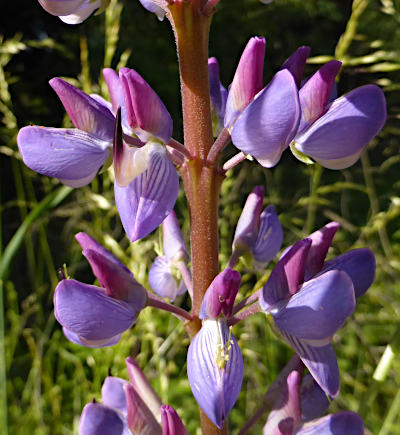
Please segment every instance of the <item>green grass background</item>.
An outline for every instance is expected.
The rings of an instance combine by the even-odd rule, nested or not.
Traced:
[[[116,376],[128,378],[123,359],[134,354],[165,403],[175,406],[191,433],[198,434],[198,412],[187,381],[185,361],[188,339],[181,324],[169,315],[147,308],[117,346],[103,349],[87,349],[67,342],[53,316],[52,295],[58,280],[56,270],[65,263],[71,276],[89,283],[95,280],[73,236],[79,231],[86,231],[118,256],[144,285],[159,242],[158,230],[142,241],[130,244],[123,231],[113,202],[111,171],[98,176],[90,185],[77,191],[62,187],[56,180],[37,175],[23,165],[15,143],[18,129],[29,123],[50,126],[70,125],[61,104],[46,82],[54,76],[64,77],[85,91],[106,94],[100,68],[130,66],[140,72],[164,100],[174,119],[174,137],[181,140],[178,70],[172,32],[167,21],[160,23],[135,0],[115,2],[106,14],[91,18],[77,28],[63,25],[60,20],[45,13],[36,1],[11,2],[0,18],[0,147],[1,181],[0,284],[3,304],[0,308],[0,406],[0,434],[76,434],[83,404],[100,395],[101,385],[109,370]],[[243,47],[250,36],[263,34],[268,39],[264,81],[268,81],[287,57],[300,45],[310,45],[313,51],[305,72],[309,76],[319,65],[334,57],[344,62],[338,86],[339,95],[368,82],[382,85],[388,101],[388,125],[370,145],[359,162],[345,171],[331,171],[301,164],[287,151],[278,166],[269,170],[247,161],[229,173],[223,185],[220,206],[220,252],[221,268],[228,262],[234,229],[247,194],[259,183],[266,188],[265,204],[275,204],[284,227],[285,247],[333,219],[342,224],[328,256],[333,256],[355,247],[369,246],[377,257],[377,278],[371,289],[359,300],[356,312],[334,339],[341,372],[341,394],[331,405],[330,411],[351,410],[361,413],[369,434],[400,434],[400,327],[400,157],[399,153],[400,61],[400,2],[396,0],[278,0],[267,6],[255,0],[221,0],[211,31],[210,54],[219,58],[223,84],[229,85]],[[236,433],[261,404],[264,393],[293,352],[270,331],[264,315],[259,314],[234,328],[246,362],[243,388],[230,419],[231,433]],[[273,264],[261,275],[240,264],[243,281],[241,298],[266,281]],[[180,193],[176,209],[186,237],[189,229],[185,197]],[[251,433],[259,435],[266,414]],[[226,159],[236,152],[231,145],[226,151]],[[188,307],[187,297],[177,302]]]

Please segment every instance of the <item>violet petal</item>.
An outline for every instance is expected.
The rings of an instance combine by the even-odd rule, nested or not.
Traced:
[[[144,237],[157,228],[173,209],[179,190],[179,180],[175,167],[167,157],[164,149],[160,146],[159,151],[152,154],[150,160],[148,169],[143,173],[137,177],[126,187],[120,187],[116,182],[114,186],[115,200],[123,226],[129,238],[133,242]]]
[[[301,401],[302,421],[308,421],[313,419],[319,417],[326,412],[329,407],[330,403],[328,398],[324,391],[323,391],[310,374],[308,374],[303,377],[300,393],[301,397]]]
[[[287,148],[296,133],[300,117],[300,107],[297,87],[292,74],[285,69],[278,72],[267,87],[262,90],[240,115],[233,126],[232,133],[232,143],[243,152],[252,155],[263,167],[271,167],[277,164],[283,151]]]
[[[102,400],[103,404],[112,408],[116,409],[120,412],[126,417],[127,411],[126,403],[126,399],[124,387],[129,382],[121,378],[110,376],[105,378],[103,383],[101,392],[102,394]]]
[[[64,184],[74,187],[81,187],[91,182],[96,175],[99,169],[106,161],[110,153],[109,148],[111,144],[101,140],[91,134],[75,129],[62,129],[33,126],[29,126],[21,129],[18,134],[17,140],[20,152],[24,162],[27,166],[38,173],[57,178]]]
[[[143,7],[149,11],[150,12],[154,13],[161,22],[164,18],[166,13],[161,7],[154,3],[154,1],[150,0],[139,0]]]
[[[79,427],[79,435],[126,435],[130,434],[125,421],[121,414],[116,410],[114,409],[99,403],[88,403],[84,408],[81,415]]]
[[[208,59],[208,65],[210,88],[211,112],[212,112],[213,128],[214,136],[217,136],[223,127],[224,125],[224,119],[228,92],[222,84],[221,85],[220,78],[219,65],[217,59],[214,57]]]
[[[343,411],[336,414],[326,416],[308,423],[306,423],[302,426],[296,429],[294,433],[296,435],[344,435],[342,434],[351,435],[364,435],[364,424],[360,416],[356,412]]]
[[[53,78],[48,82],[57,94],[72,121],[73,125],[78,129],[90,133],[104,141],[112,142],[113,138],[115,118],[109,110],[93,98],[89,96],[79,89],[59,78]]]
[[[329,107],[326,113],[316,121],[306,130],[295,138],[295,145],[301,152],[311,157],[323,166],[332,169],[343,169],[350,166],[358,159],[364,148],[382,128],[386,120],[386,103],[383,92],[376,85],[367,85],[358,88],[335,100]]]
[[[310,240],[305,239],[297,242],[293,245],[279,261],[273,270],[267,282],[263,288],[259,300],[261,308],[265,311],[270,311],[276,303],[289,298],[298,291],[300,286],[304,282],[304,277],[307,257],[311,243]]]
[[[329,341],[336,331],[344,324],[346,320],[353,312],[355,308],[355,300],[354,291],[351,279],[345,272],[338,270],[332,270],[324,273],[315,278],[304,283],[300,290],[289,299],[286,303],[271,310],[276,326],[282,331],[303,340],[307,340],[310,344],[313,341],[320,341],[324,344]]]
[[[67,15],[71,14],[79,8],[86,0],[62,0],[64,1],[56,0],[38,0],[41,6],[49,13],[56,16]]]
[[[172,274],[170,262],[164,257],[157,257],[150,268],[148,277],[149,283],[154,292],[163,298],[167,298],[171,301],[175,300],[179,292],[180,288],[176,279]]]
[[[101,340],[86,340],[80,337],[76,334],[64,327],[63,328],[63,332],[66,338],[70,341],[76,344],[90,348],[99,348],[113,346],[119,342],[122,334],[118,334],[110,338],[105,339]]]
[[[238,116],[248,105],[262,88],[263,84],[263,69],[265,53],[265,48],[266,42],[264,37],[252,37],[248,42],[243,52],[236,70],[235,75],[229,89],[226,105],[224,124],[226,128],[230,127],[235,121]]]
[[[168,260],[172,260],[176,261],[183,260],[188,261],[188,254],[186,248],[184,239],[177,219],[174,211],[172,210],[170,214],[166,217],[162,224],[163,244],[163,250],[165,255]]]
[[[299,88],[302,78],[305,64],[308,57],[310,53],[310,47],[306,46],[301,46],[288,58],[282,66],[281,69],[287,69],[291,72],[295,79],[297,85]]]
[[[101,0],[94,1],[92,0],[85,0],[85,2],[75,11],[72,14],[64,16],[60,16],[60,18],[64,23],[74,25],[82,23],[85,20],[97,9],[101,8]]]
[[[225,321],[219,320],[205,320],[201,329],[194,338],[189,346],[187,362],[187,370],[189,382],[194,396],[199,405],[213,423],[220,429],[224,426],[229,414],[235,403],[240,392],[243,378],[243,359],[236,339],[230,333]]]
[[[260,227],[257,239],[251,251],[253,256],[253,263],[258,270],[260,270],[266,266],[277,254],[282,246],[283,238],[283,232],[282,227],[274,206],[270,205],[260,214]]]
[[[331,344],[319,347],[312,346],[304,341],[281,332],[283,336],[292,347],[304,363],[315,380],[326,394],[332,397],[336,397],[338,395],[340,382],[339,371],[335,352]]]
[[[111,338],[123,332],[129,328],[135,320],[137,313],[130,305],[125,302],[107,296],[104,290],[95,286],[84,284],[72,279],[67,280],[63,280],[57,285],[54,296],[54,310],[57,321],[63,326],[73,333],[78,335],[81,340],[103,340]]]
[[[348,274],[352,281],[356,298],[362,296],[372,284],[375,278],[376,263],[374,255],[370,249],[366,248],[357,249],[351,250],[328,261],[323,265],[322,273],[328,270],[337,269],[342,270]]]

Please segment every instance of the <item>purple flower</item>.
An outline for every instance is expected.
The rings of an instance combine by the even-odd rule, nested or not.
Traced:
[[[158,256],[150,268],[149,275],[149,283],[155,293],[162,297],[167,297],[173,302],[178,295],[184,294],[187,290],[185,283],[182,278],[180,267],[185,267],[188,257],[184,240],[174,211],[173,210],[162,223],[163,243],[164,256]]]
[[[187,361],[187,370],[189,382],[194,396],[199,405],[211,421],[220,429],[224,426],[228,416],[235,403],[240,392],[243,378],[243,359],[237,342],[227,325],[225,320],[221,319],[214,320],[208,319],[203,321],[202,327],[192,341],[189,347]]]
[[[277,328],[282,336],[294,349],[322,389],[333,398],[337,396],[339,389],[339,373],[335,353],[330,342],[332,337],[354,310],[355,306],[355,298],[364,293],[373,281],[375,272],[375,261],[372,252],[367,249],[356,249],[324,263],[324,260],[338,226],[336,223],[331,223],[288,249],[282,256],[263,289],[260,298],[261,308],[272,317]]]
[[[135,361],[130,356],[126,362],[131,382],[115,377],[110,376],[105,379],[102,389],[102,403],[93,402],[86,405],[83,410],[80,421],[79,430],[79,435],[107,435],[111,434],[122,435],[184,435],[188,434],[181,420],[176,412],[171,406],[163,405],[143,373]]]
[[[63,279],[58,285],[55,291],[54,297],[55,317],[62,326],[66,337],[72,342],[89,347],[100,347],[114,345],[119,341],[122,333],[132,325],[141,309],[145,307],[147,299],[146,291],[135,279],[129,270],[110,253],[85,233],[80,233],[75,236],[83,249],[83,253],[88,260],[94,273],[98,279],[101,287],[85,284],[73,279]]]
[[[333,60],[322,67],[309,79],[304,84],[299,93],[302,114],[300,124],[294,140],[294,149],[313,159],[323,166],[330,169],[343,169],[349,167],[357,161],[367,145],[382,129],[386,120],[386,104],[383,92],[376,85],[368,85],[357,88],[332,102],[330,98],[333,87],[335,83],[335,78],[341,66],[340,62]]]
[[[61,79],[55,78],[49,82],[61,100],[75,128],[68,129],[33,126],[24,127],[20,131],[17,138],[18,146],[25,164],[35,171],[48,176],[58,178],[62,183],[72,187],[81,187],[91,182],[100,168],[109,157],[113,139],[115,117],[106,105],[93,98]]]
[[[109,1],[105,0],[39,0],[39,2],[44,9],[51,14],[57,16],[64,22],[68,24],[79,24],[89,17],[95,10],[101,7],[105,8]]]
[[[281,225],[275,209],[273,205],[268,206],[261,212],[262,205],[264,194],[264,190],[263,186],[256,186],[248,197],[237,225],[232,246],[233,252],[232,257],[234,262],[239,255],[250,252],[252,256],[254,266],[259,270],[264,268],[276,255],[281,247],[283,237],[283,233]]]
[[[305,404],[305,400],[300,391],[301,376],[297,371],[293,371],[288,376],[285,384],[281,389],[280,393],[263,429],[263,434],[268,435],[287,435],[291,434],[304,435],[340,435],[338,434],[360,435],[364,435],[364,426],[361,418],[358,414],[351,412],[343,411],[333,415],[329,415],[315,420],[304,423],[301,419],[301,411]]]
[[[216,319],[221,313],[226,319],[232,315],[233,306],[241,283],[241,278],[240,273],[229,268],[227,268],[218,274],[207,289],[203,299],[199,316],[200,319],[205,319],[207,318]]]
[[[302,46],[297,49],[285,62],[280,69],[287,69],[291,72],[295,79],[297,85],[299,88],[302,80],[302,78],[305,64],[308,57],[310,53],[310,47],[306,46]]]
[[[166,13],[164,9],[157,5],[154,1],[150,0],[139,0],[143,7],[149,11],[150,12],[154,13],[161,22],[164,18]]]

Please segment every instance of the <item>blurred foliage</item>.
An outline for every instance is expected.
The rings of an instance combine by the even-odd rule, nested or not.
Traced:
[[[22,164],[16,146],[17,129],[30,123],[52,126],[68,125],[62,106],[47,83],[53,76],[62,76],[88,92],[98,92],[107,98],[101,67],[133,67],[146,78],[163,100],[174,118],[174,137],[181,139],[178,69],[172,33],[167,21],[160,22],[136,1],[114,2],[106,14],[93,17],[79,26],[71,27],[44,12],[37,2],[29,2],[29,8],[12,1],[0,18],[0,112],[1,220],[0,247],[3,251],[13,241],[12,259],[1,277],[5,309],[5,368],[0,357],[0,370],[7,379],[9,434],[76,434],[81,408],[94,397],[100,398],[101,385],[109,370],[115,375],[127,378],[124,360],[130,353],[136,357],[165,403],[173,405],[182,417],[191,433],[198,433],[198,412],[186,378],[185,358],[188,341],[184,329],[174,318],[150,309],[144,311],[135,327],[127,333],[116,347],[92,350],[76,346],[65,339],[52,313],[52,293],[58,281],[56,270],[66,262],[70,276],[93,283],[93,276],[73,236],[79,231],[86,231],[109,249],[127,265],[144,285],[158,239],[158,233],[132,245],[124,235],[113,200],[111,170],[97,177],[90,186],[71,192],[56,209],[49,198],[60,185],[57,181],[35,174]],[[219,58],[223,84],[229,85],[244,45],[252,34],[267,36],[266,82],[286,59],[299,45],[311,45],[313,54],[306,68],[306,75],[312,74],[319,64],[335,57],[344,62],[338,87],[339,94],[366,83],[378,83],[386,92],[390,117],[384,131],[371,144],[359,163],[343,171],[330,171],[300,164],[287,151],[278,166],[269,170],[247,161],[229,172],[222,189],[220,213],[221,267],[227,264],[234,229],[246,196],[257,183],[266,186],[266,202],[276,205],[284,228],[286,246],[330,220],[336,220],[342,224],[329,255],[336,255],[353,247],[368,246],[376,253],[378,267],[376,283],[359,302],[356,313],[335,338],[342,384],[340,397],[331,404],[331,412],[346,409],[360,412],[370,433],[383,435],[400,433],[400,365],[398,341],[400,322],[400,232],[398,223],[400,212],[399,150],[400,84],[400,3],[396,0],[278,0],[266,6],[255,0],[221,0],[211,31],[210,54]],[[233,330],[243,351],[246,370],[243,388],[231,417],[230,427],[235,433],[257,409],[269,385],[293,352],[275,338],[262,315],[256,315]],[[256,275],[241,262],[239,269],[243,276],[242,296],[249,294],[266,280],[271,268],[263,275]],[[188,211],[182,193],[176,207],[185,235],[189,233]],[[16,243],[15,234],[21,227],[29,229]],[[227,158],[235,152],[232,146],[226,150]],[[259,434],[262,426],[261,422],[251,433]],[[188,308],[187,297],[177,302]],[[0,378],[0,390],[4,392],[4,384]],[[385,353],[390,359],[380,360]]]

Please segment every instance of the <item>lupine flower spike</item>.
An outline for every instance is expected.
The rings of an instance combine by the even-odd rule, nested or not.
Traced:
[[[147,299],[146,291],[135,279],[129,270],[110,253],[85,233],[80,233],[75,236],[83,249],[83,253],[88,260],[94,273],[98,279],[101,287],[85,284],[73,279],[63,279],[58,285],[54,294],[55,317],[62,326],[66,337],[72,342],[89,347],[100,347],[114,345],[119,341],[122,333],[132,325],[140,311],[145,307]]]

